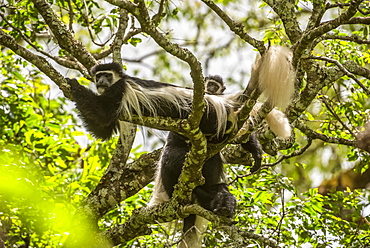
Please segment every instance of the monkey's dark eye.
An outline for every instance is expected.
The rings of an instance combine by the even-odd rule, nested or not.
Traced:
[[[208,85],[208,87],[212,87],[213,89],[218,90],[219,89],[219,85],[218,84],[213,82],[209,82]]]
[[[100,73],[96,75],[96,80],[98,81],[103,78],[106,80],[112,80],[113,75],[110,73]]]

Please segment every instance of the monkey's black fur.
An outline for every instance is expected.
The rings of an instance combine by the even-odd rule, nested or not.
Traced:
[[[203,176],[205,180],[204,184],[195,188],[193,192],[194,201],[204,208],[208,210],[212,211],[216,214],[231,218],[235,214],[236,201],[235,197],[228,191],[226,184],[221,183],[223,175],[223,165],[219,152],[216,155],[205,161],[202,171]],[[172,197],[173,190],[178,181],[179,176],[182,170],[186,155],[189,151],[190,145],[184,137],[173,132],[170,132],[165,145],[162,151],[160,173],[161,177],[161,181],[165,190],[169,197]],[[183,230],[185,234],[195,223],[195,215],[191,215],[184,219],[184,225]]]
[[[218,153],[206,161],[203,167],[202,172],[205,182],[204,184],[195,188],[193,192],[194,201],[204,208],[213,212],[218,215],[232,218],[235,213],[236,203],[236,199],[229,191],[226,184],[222,183],[223,171],[223,164],[219,153]],[[162,152],[161,163],[161,180],[165,191],[170,198],[176,185],[184,163],[186,155],[190,149],[187,139],[171,131]],[[241,146],[251,153],[255,161],[251,171],[255,172],[260,168],[262,152],[261,146],[254,133],[252,134],[249,141]],[[218,76],[209,76],[205,78],[205,91],[209,94],[222,94],[226,88],[223,81],[222,77]],[[185,233],[195,226],[196,215],[189,215],[184,221],[183,232]]]
[[[76,79],[66,79],[71,87],[72,96],[75,101],[76,107],[79,111],[79,115],[83,121],[85,126],[94,136],[105,140],[110,138],[118,127],[117,121],[119,117],[119,113],[117,111],[121,103],[122,96],[125,90],[124,84],[118,82],[107,88],[102,95],[98,95],[94,92],[79,84]]]

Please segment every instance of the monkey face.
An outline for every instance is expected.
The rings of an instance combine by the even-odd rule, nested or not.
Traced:
[[[211,75],[205,78],[205,92],[209,94],[216,95],[222,95],[226,88],[224,83],[222,77],[221,77],[217,75]]]
[[[222,95],[224,90],[227,89],[223,86],[222,82],[219,82],[215,80],[210,79],[207,81],[206,88],[206,92],[210,94],[218,95]]]
[[[114,76],[112,72],[102,71],[103,72],[98,72],[95,77],[95,83],[99,94],[102,94],[106,89],[107,88],[113,84],[113,82]]]

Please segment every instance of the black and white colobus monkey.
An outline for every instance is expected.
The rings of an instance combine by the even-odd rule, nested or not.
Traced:
[[[76,79],[67,79],[71,89],[71,94],[82,119],[86,127],[96,138],[109,139],[117,128],[119,119],[123,117],[129,119],[134,115],[141,117],[148,116],[160,116],[176,118],[187,118],[191,110],[192,98],[192,90],[179,87],[175,85],[132,77],[125,74],[119,64],[111,63],[98,65],[92,68],[91,72],[98,90],[98,94],[79,84]],[[252,89],[265,93],[267,100],[272,106],[283,106],[289,103],[294,88],[293,84],[295,76],[293,68],[291,64],[292,54],[289,49],[281,47],[271,47],[261,58],[257,59],[252,69],[251,79],[246,91],[231,96],[205,95],[206,109],[199,126],[202,131],[208,138],[208,142],[215,143],[225,139],[231,129],[235,127],[236,118],[235,109],[241,106],[245,95]],[[223,182],[223,170],[221,156],[217,154],[205,162],[202,173],[205,179],[205,184],[196,188],[193,193],[196,202],[205,208],[224,216],[233,216],[235,211],[235,199]],[[172,194],[174,186],[177,182],[186,154],[189,150],[189,142],[185,137],[171,132],[163,149],[156,180],[156,185],[150,205],[167,201]],[[274,110],[265,118],[274,133],[285,138],[290,136],[290,126],[284,115],[280,111]],[[193,225],[194,221],[190,220],[185,225],[185,230]],[[250,115],[255,113],[260,105],[258,105]]]

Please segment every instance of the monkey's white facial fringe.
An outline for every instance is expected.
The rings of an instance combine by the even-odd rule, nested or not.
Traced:
[[[292,60],[293,54],[291,50],[285,47],[277,46],[273,46],[264,54],[262,58],[256,60],[256,65],[257,67],[259,62],[259,88],[271,103],[273,107],[280,107],[284,110],[290,102],[294,91],[295,71],[292,65]]]

